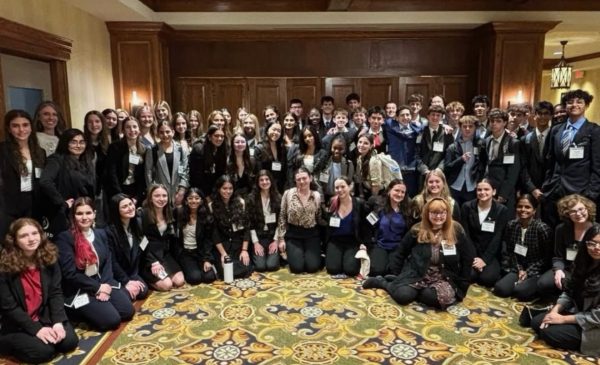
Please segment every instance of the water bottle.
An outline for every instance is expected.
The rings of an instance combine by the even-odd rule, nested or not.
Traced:
[[[233,265],[232,259],[228,256],[227,255],[224,259],[223,269],[224,277],[224,282],[229,284],[233,282],[234,280]]]

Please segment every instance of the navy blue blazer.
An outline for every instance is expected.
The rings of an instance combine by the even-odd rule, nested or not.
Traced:
[[[106,229],[108,236],[108,241],[112,256],[113,272],[115,280],[119,281],[122,285],[126,285],[131,280],[140,280],[139,271],[142,250],[138,247],[142,239],[134,234],[132,236],[133,245],[130,247],[127,237],[123,231],[119,231],[115,225],[111,224]]]
[[[24,290],[21,282],[20,273],[4,273],[0,274],[0,308],[2,312],[1,322],[3,333],[10,333],[23,331],[33,336],[45,325],[52,325],[58,323],[63,323],[68,320],[64,308],[64,301],[61,288],[61,275],[58,263],[41,268],[40,275],[42,289],[42,301],[39,311],[39,321],[33,321],[27,312]]]

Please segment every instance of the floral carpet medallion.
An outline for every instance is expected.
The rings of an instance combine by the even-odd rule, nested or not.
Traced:
[[[438,311],[416,304],[403,307],[396,305],[383,290],[363,290],[356,279],[332,279],[324,273],[309,275],[292,275],[284,269],[274,273],[253,274],[250,278],[236,281],[230,285],[221,282],[176,290],[169,293],[153,293],[133,320],[126,327],[100,360],[101,364],[133,365],[150,364],[196,364],[219,365],[264,364],[306,364],[310,365],[339,364],[407,364],[414,365],[437,364],[599,364],[599,359],[547,348],[542,342],[536,341],[532,331],[518,326],[517,321],[522,305],[510,300],[497,298],[484,288],[473,286],[463,302],[450,307],[447,311]]]

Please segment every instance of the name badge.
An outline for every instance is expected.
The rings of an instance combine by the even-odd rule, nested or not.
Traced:
[[[272,162],[271,170],[274,171],[280,171],[282,170],[282,166],[280,162]]]
[[[487,232],[491,232],[493,233],[495,229],[495,222],[491,221],[484,221],[481,226],[482,231]]]
[[[513,155],[505,155],[503,158],[503,164],[514,164],[515,160],[515,156]]]
[[[525,257],[527,254],[528,248],[525,246],[520,244],[516,244],[514,251],[514,253]]]
[[[352,142],[349,147],[349,151],[354,151],[356,148],[356,144],[353,142]]]
[[[478,154],[479,156],[479,148],[477,147],[473,147],[473,154],[477,156]]]
[[[249,151],[249,153],[250,157],[254,157],[255,156],[255,152],[254,148],[250,148]]]
[[[584,148],[582,147],[570,147],[569,150],[569,159],[580,159],[584,158]]]
[[[329,181],[329,173],[325,172],[322,172],[319,176],[319,181],[324,183],[328,183]]]
[[[340,227],[341,219],[338,217],[331,217],[329,221],[329,226],[332,227],[336,228]]]
[[[444,152],[444,143],[442,142],[434,142],[433,145],[433,151],[436,152]]]
[[[140,249],[143,251],[145,250],[149,242],[147,238],[144,236],[141,241],[139,245]]]
[[[134,165],[138,165],[140,162],[140,157],[139,155],[130,153],[129,156],[129,163]]]
[[[274,213],[269,213],[265,218],[265,223],[269,224],[270,223],[275,223],[276,221],[276,214]]]
[[[422,134],[419,134],[416,139],[416,143],[419,144],[422,142]]]
[[[378,216],[373,212],[371,212],[367,217],[368,222],[372,225],[374,225],[376,224],[378,220]]]
[[[245,226],[241,225],[232,224],[232,228],[233,232],[236,232],[244,229],[244,227]]]
[[[442,249],[444,256],[453,256],[457,254],[456,246],[454,245],[446,244],[442,243]]]
[[[75,296],[75,297],[73,301],[72,306],[76,309],[83,307],[88,304],[90,303],[89,296],[86,294],[82,294]]]
[[[41,177],[43,170],[44,169],[40,168],[36,167],[34,170],[35,176],[35,178],[41,178]]]
[[[87,265],[85,269],[85,274],[89,277],[96,275],[98,272],[98,265],[94,264],[92,265]]]
[[[576,257],[577,253],[577,249],[571,248],[567,248],[566,255],[566,259],[569,261],[574,261],[574,260]]]

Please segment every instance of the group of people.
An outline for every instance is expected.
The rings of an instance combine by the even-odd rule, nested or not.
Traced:
[[[100,331],[112,330],[135,315],[132,302],[147,297],[149,289],[167,291],[188,284],[210,283],[224,276],[224,263],[233,263],[233,277],[243,278],[255,271],[274,271],[287,264],[292,273],[313,273],[325,268],[334,278],[365,277],[363,288],[384,288],[399,305],[416,301],[441,309],[462,300],[473,282],[492,288],[496,295],[525,301],[560,298],[550,313],[533,319],[532,328],[551,345],[598,355],[600,344],[592,334],[600,330],[597,318],[600,313],[600,227],[595,222],[600,180],[600,128],[584,117],[592,96],[581,89],[564,93],[560,106],[541,101],[533,108],[518,104],[507,111],[489,108],[489,99],[481,94],[472,100],[473,115],[464,115],[465,107],[457,100],[446,104],[441,95],[431,98],[425,117],[421,116],[423,96],[411,95],[406,106],[362,107],[357,93],[347,96],[347,109],[336,108],[332,97],[322,97],[320,109],[313,108],[304,120],[301,100],[292,99],[289,111],[281,116],[275,105],[265,107],[261,119],[240,107],[234,119],[226,108],[209,113],[206,129],[199,111],[172,114],[166,101],[140,107],[131,116],[122,110],[89,111],[84,118],[83,130],[68,128],[57,104],[42,102],[32,119],[26,111],[12,110],[5,115],[5,141],[0,144],[0,233],[3,239],[0,261],[1,350],[28,362],[43,362],[78,345],[70,320],[81,321]]]

